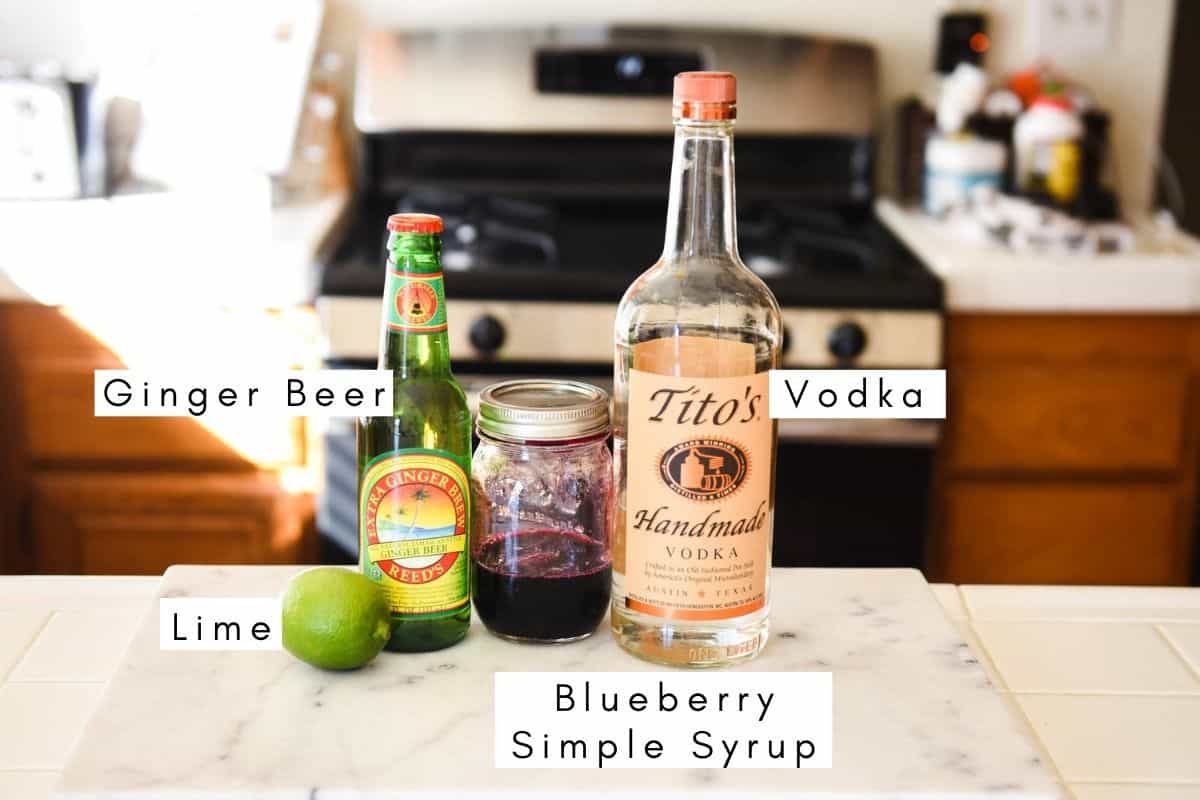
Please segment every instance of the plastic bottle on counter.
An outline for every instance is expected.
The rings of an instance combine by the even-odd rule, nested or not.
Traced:
[[[934,135],[927,141],[925,153],[924,184],[924,207],[928,213],[937,215],[956,205],[963,204],[975,187],[988,186],[998,191],[1002,188],[1007,154],[1007,148],[998,142],[972,136],[950,136]]]
[[[1080,180],[1080,143],[1084,131],[1082,122],[1071,104],[1064,96],[1039,96],[1018,119],[1014,128],[1014,146],[1017,189],[1028,195],[1048,194],[1060,206],[1069,206],[1078,195]]]

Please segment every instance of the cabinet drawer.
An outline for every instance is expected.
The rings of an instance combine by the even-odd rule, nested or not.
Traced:
[[[1184,444],[1184,422],[1187,414],[1188,378],[1185,370],[1166,366],[962,366],[950,370],[945,455],[950,471],[998,471],[1085,472],[1128,471],[1170,472],[1180,467]]]
[[[1121,363],[1187,366],[1195,362],[1195,317],[1187,315],[1066,314],[958,313],[947,317],[947,358],[951,366],[966,362],[996,363],[1003,362],[1056,364],[1071,363],[1104,366]]]
[[[174,563],[291,563],[308,560],[312,502],[308,496],[287,494],[270,475],[209,473],[164,475],[123,473],[98,474],[64,473],[37,473],[32,480],[32,527],[39,570],[45,572],[99,574],[158,574]]]
[[[1119,584],[1168,584],[1184,582],[1190,565],[1183,564],[1179,515],[1182,501],[1172,486],[1152,484],[1035,484],[979,483],[960,481],[947,484],[942,502],[942,533],[936,549],[940,563],[938,579],[956,583]]]
[[[94,417],[94,368],[120,368],[120,364],[97,361],[46,360],[26,366],[21,375],[22,406],[28,451],[32,459],[39,462],[58,462],[72,467],[83,461],[162,461],[174,465],[207,464],[246,469],[294,464],[303,462],[303,419],[279,417],[263,418],[235,415],[201,421],[191,417],[132,418]]]

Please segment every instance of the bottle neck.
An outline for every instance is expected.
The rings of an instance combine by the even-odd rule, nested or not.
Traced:
[[[737,244],[732,120],[708,121],[676,119],[674,150],[663,261],[669,262],[700,258],[705,259],[738,261]]]
[[[427,377],[445,377],[450,375],[450,362],[444,293],[442,287],[440,255],[441,245],[440,236],[432,234],[391,233],[388,242],[387,278],[384,296],[384,321],[378,368],[393,370],[396,380]]]

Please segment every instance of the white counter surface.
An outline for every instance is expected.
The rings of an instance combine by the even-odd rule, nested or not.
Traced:
[[[87,308],[121,306],[134,313],[150,304],[201,307],[284,308],[310,302],[315,288],[314,252],[347,205],[347,193],[335,192],[307,201],[272,207],[269,186],[263,178],[223,187],[68,201],[0,201],[0,300]]]
[[[1176,252],[1140,253],[1095,256],[1077,255],[1045,255],[1018,253],[1000,247],[971,244],[952,237],[938,221],[913,208],[905,208],[886,198],[877,201],[876,212],[895,234],[943,280],[948,311],[1061,313],[1186,313],[1200,310],[1200,249],[1193,240],[1180,233]]]
[[[162,652],[156,613],[145,620],[62,774],[62,800],[149,800],[174,791],[199,800],[392,800],[447,797],[557,798],[586,789],[589,797],[722,798],[735,794],[767,800],[820,797],[824,800],[941,796],[964,800],[1051,800],[1061,796],[1027,729],[996,692],[919,574],[911,570],[774,570],[772,574],[772,638],[764,654],[735,671],[831,671],[834,683],[832,768],[800,771],[785,769],[681,769],[527,770],[497,769],[493,764],[493,673],[503,671],[673,672],[625,655],[605,631],[585,641],[556,647],[512,644],[490,635],[477,623],[461,645],[433,653],[385,656],[359,672],[336,674],[313,669],[282,652]],[[177,567],[167,572],[160,593],[168,597],[273,596],[281,591],[295,567]]]
[[[933,588],[945,612],[1045,755],[1075,800],[1200,800],[1200,764],[1194,744],[1200,740],[1200,589],[941,586]],[[80,734],[159,588],[158,578],[0,577],[0,797],[42,800],[49,796]]]

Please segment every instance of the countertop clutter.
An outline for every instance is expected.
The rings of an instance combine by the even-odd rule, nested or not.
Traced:
[[[826,790],[863,789],[956,792],[955,797],[1072,797],[1078,800],[1186,800],[1200,797],[1200,765],[1193,752],[1200,735],[1200,589],[963,586],[935,585],[931,594],[916,573],[779,570],[775,578],[775,620],[772,643],[751,670],[828,669],[835,673],[835,768],[801,775]],[[411,790],[445,766],[431,748],[413,776],[411,759],[370,763],[384,751],[355,747],[354,733],[389,732],[388,754],[402,756],[422,746],[402,723],[418,699],[450,696],[432,685],[454,683],[454,708],[441,735],[453,740],[454,773],[498,796],[521,787],[527,772],[490,768],[490,672],[525,666],[524,647],[500,643],[476,624],[464,645],[440,653],[382,658],[365,673],[334,675],[314,671],[280,653],[163,653],[157,650],[155,596],[162,592],[243,595],[275,592],[295,568],[175,568],[165,578],[6,577],[0,586],[0,796],[37,800],[49,796],[65,768],[64,798],[157,797],[168,784],[195,798],[224,787],[221,797],[382,797],[370,787]],[[691,780],[705,794],[736,784],[796,793],[797,775],[787,770],[669,774],[616,770],[562,775],[598,790],[649,782],[683,791]],[[654,669],[620,654],[604,631],[584,644],[548,649],[541,670]],[[339,777],[345,792],[311,792],[315,775]],[[539,771],[535,788],[553,792],[555,775]],[[362,682],[374,691],[348,693],[350,682]],[[220,666],[240,661],[237,672]]]
[[[888,197],[876,202],[876,212],[889,227],[943,281],[947,312],[1114,313],[1182,313],[1200,310],[1200,243],[1182,233],[1174,234],[1169,242],[1126,253],[1093,255],[1071,255],[1016,252],[997,245],[987,245],[956,239],[943,223],[917,209],[905,207]]]

